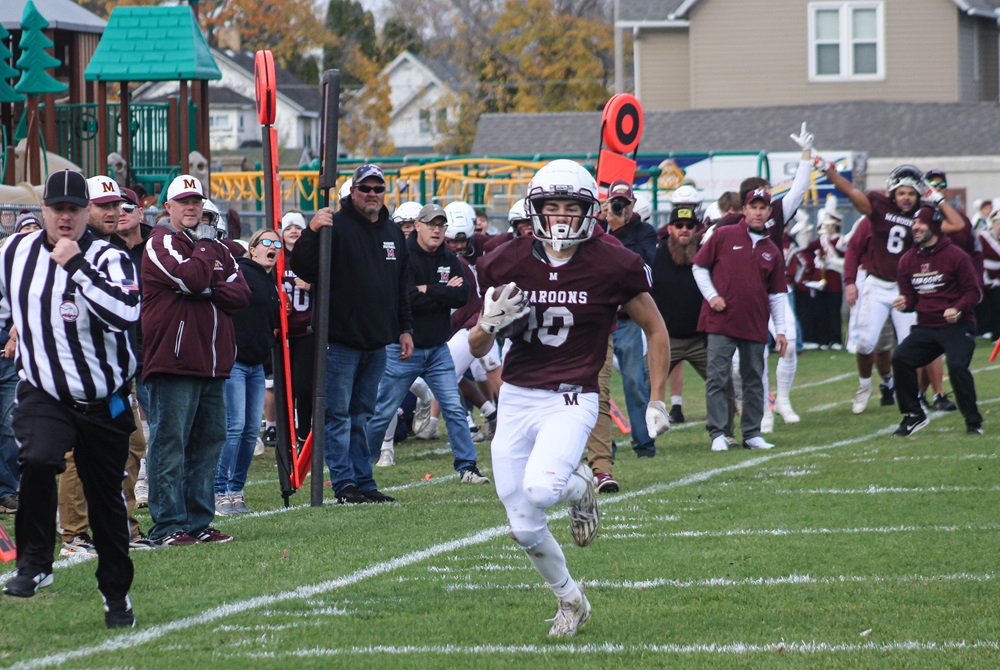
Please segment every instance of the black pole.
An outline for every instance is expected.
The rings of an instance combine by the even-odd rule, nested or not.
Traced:
[[[315,348],[313,425],[312,430],[311,506],[322,506],[323,499],[327,364],[329,302],[330,288],[332,231],[327,227],[320,229],[320,246],[318,280],[313,290]],[[340,70],[326,70],[322,77],[323,108],[321,136],[322,140],[319,182],[323,207],[329,206],[329,191],[336,189],[337,176]]]

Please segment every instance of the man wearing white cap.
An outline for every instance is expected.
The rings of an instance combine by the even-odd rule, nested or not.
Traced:
[[[170,183],[166,196],[167,225],[156,226],[146,244],[146,256],[141,272],[143,300],[142,323],[144,353],[143,380],[150,394],[150,435],[147,454],[150,511],[153,523],[148,537],[165,546],[181,546],[204,542],[226,542],[233,538],[210,527],[215,511],[213,479],[226,436],[226,409],[224,387],[235,360],[235,336],[231,315],[250,303],[251,292],[229,251],[217,241],[215,227],[201,222],[205,194],[200,180],[190,175],[181,175]]]

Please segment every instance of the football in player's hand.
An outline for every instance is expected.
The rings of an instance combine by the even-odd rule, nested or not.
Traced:
[[[501,337],[505,339],[512,339],[520,337],[525,331],[529,324],[529,314],[526,313],[498,331],[498,337]]]

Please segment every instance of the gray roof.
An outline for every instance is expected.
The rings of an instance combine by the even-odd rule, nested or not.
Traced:
[[[414,58],[421,62],[448,87],[457,92],[462,88],[462,82],[457,72],[452,63],[440,59],[425,53],[413,54]]]
[[[226,86],[209,85],[209,100],[211,105],[247,106],[256,109],[256,101],[241,94]],[[159,102],[166,102],[177,95],[176,91],[167,94],[155,97],[142,97],[142,102],[146,103]]]
[[[684,13],[673,18],[680,20],[686,19],[692,5],[697,4],[697,0],[693,2],[685,2],[685,0],[620,0],[618,21],[665,21],[679,8],[687,4]],[[1000,8],[1000,0],[952,0],[957,7],[962,11],[972,14],[984,16],[995,16]]]
[[[646,112],[639,154],[664,154],[672,152],[739,151],[794,151],[795,147],[788,134],[798,131],[802,121],[807,121],[819,148],[864,151],[872,157],[993,155],[1000,154],[1000,105],[993,102],[967,104],[875,102],[868,101],[796,106],[656,111]],[[542,114],[485,114],[480,118],[471,155],[595,154],[599,148],[600,112],[575,112]]]
[[[49,28],[55,30],[62,30],[91,33],[103,33],[107,22],[95,14],[77,4],[71,0],[34,0],[34,4],[39,13],[50,23]],[[0,23],[9,31],[21,31],[21,20],[27,0],[3,0],[0,4]]]

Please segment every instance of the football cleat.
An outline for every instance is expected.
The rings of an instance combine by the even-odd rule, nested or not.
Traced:
[[[566,600],[560,599],[557,613],[552,621],[554,622],[549,632],[550,637],[569,637],[574,635],[582,624],[590,618],[592,610],[591,605],[584,594],[581,585],[579,598],[572,600]]]
[[[863,413],[866,409],[870,398],[872,394],[872,388],[869,384],[868,386],[859,385],[852,404],[852,413],[857,414]]]
[[[790,400],[786,397],[778,396],[775,401],[774,412],[775,413],[782,417],[786,424],[792,424],[800,422],[800,416],[795,412],[790,403]]]
[[[584,547],[590,544],[596,536],[600,525],[600,516],[598,508],[593,473],[587,464],[581,463],[571,476],[580,477],[585,483],[585,491],[578,500],[570,502],[569,512],[571,533],[574,541],[578,546]]]

